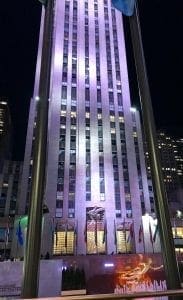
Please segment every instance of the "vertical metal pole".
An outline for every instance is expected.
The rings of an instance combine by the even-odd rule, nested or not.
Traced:
[[[6,241],[5,239],[4,248],[4,260],[6,260]]]
[[[150,161],[153,183],[154,183],[155,199],[156,211],[158,220],[161,244],[167,283],[168,289],[177,289],[181,288],[180,279],[176,257],[169,212],[168,203],[165,189],[163,179],[160,160],[157,145],[155,124],[154,120],[153,111],[146,69],[146,67],[143,49],[138,11],[137,2],[135,6],[135,11],[132,17],[129,17],[131,36],[133,47],[138,82],[140,95],[143,122]]]
[[[39,97],[37,109],[36,130],[35,142],[35,147],[33,155],[33,161],[32,180],[30,197],[27,239],[24,263],[22,293],[22,298],[34,298],[38,296],[39,278],[39,269],[40,257],[41,239],[42,223],[43,205],[43,201],[45,182],[46,154],[47,142],[48,107],[50,83],[51,53],[52,45],[53,15],[54,0],[47,0],[45,7],[45,12],[42,53],[41,64],[39,88]]]

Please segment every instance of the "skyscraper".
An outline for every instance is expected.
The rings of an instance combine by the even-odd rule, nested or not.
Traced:
[[[158,146],[161,158],[164,180],[168,196],[172,192],[178,189],[180,185],[178,175],[176,161],[175,156],[176,146],[174,140],[169,136],[162,132],[158,133]]]
[[[95,0],[67,0],[63,1],[55,0],[55,7],[51,75],[49,109],[45,201],[49,209],[49,214],[45,218],[42,246],[44,251],[48,251],[54,254],[80,254],[141,252],[144,248],[138,237],[142,219],[142,214],[151,213],[151,208],[143,149],[142,137],[138,112],[131,109],[122,17],[121,13],[112,8],[110,0],[99,1]],[[21,195],[18,206],[20,215],[27,213],[31,177],[32,159],[32,150],[34,146],[34,130],[36,126],[36,103],[39,99],[38,90],[44,15],[43,11],[38,54],[34,93],[31,101],[24,162]]]
[[[183,138],[178,138],[174,139],[174,151],[175,157],[177,168],[177,173],[179,177],[179,181],[182,189],[183,187]]]
[[[170,207],[170,211],[174,214],[177,209],[182,210],[183,205],[182,198],[182,160],[183,162],[182,153],[182,139],[177,139],[169,136],[165,133],[161,131],[162,132],[158,132],[158,145],[161,159],[163,175],[167,194]]]

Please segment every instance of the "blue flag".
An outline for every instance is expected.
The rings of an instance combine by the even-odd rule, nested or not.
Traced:
[[[9,241],[9,236],[10,232],[9,228],[10,227],[6,228],[5,233],[5,244],[7,245]]]
[[[19,223],[16,233],[18,241],[18,242],[22,247],[23,243],[23,235],[21,225],[19,220]]]
[[[132,16],[134,11],[135,1],[136,0],[112,0],[112,3],[115,8],[119,10],[126,16]]]

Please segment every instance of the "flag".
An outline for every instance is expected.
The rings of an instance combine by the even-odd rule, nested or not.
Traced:
[[[78,239],[78,221],[77,219],[74,225],[74,242],[75,248],[74,246],[75,254],[76,255],[77,255],[77,251]]]
[[[124,234],[125,248],[126,246],[126,241],[127,243],[126,236],[126,222],[125,217],[122,224],[122,230]]]
[[[97,224],[97,220],[95,220],[95,245],[97,246],[98,243],[97,238],[97,230],[98,232]]]
[[[130,225],[128,238],[127,241],[128,244],[129,242],[129,241],[133,239],[134,231],[134,227],[133,229],[134,225],[133,227],[133,221]]]
[[[17,237],[17,239],[18,243],[22,246],[24,242],[23,241],[23,234],[21,226],[21,221],[20,219],[16,233]]]
[[[122,224],[122,231],[125,231],[126,233],[125,222],[126,224],[125,219],[125,217],[124,220]]]
[[[85,222],[84,235],[84,240],[86,244],[87,242],[87,219]]]
[[[77,233],[77,229],[78,225],[77,222],[74,226],[74,234],[76,237]]]
[[[104,225],[103,239],[103,245],[106,241],[107,233],[107,228],[106,219]]]
[[[153,242],[157,241],[156,240],[156,238],[159,228],[158,229],[158,225],[157,223],[154,233],[153,238]]]
[[[153,244],[153,238],[152,233],[151,224],[149,220],[149,234],[151,243]]]
[[[139,228],[139,243],[141,243],[143,238],[143,230],[142,223]]]
[[[116,246],[117,244],[117,238],[116,225],[116,224],[114,219],[114,242]]]
[[[134,11],[135,4],[135,0],[112,0],[112,3],[115,8],[121,11],[124,15],[128,16],[132,16]]]
[[[8,219],[7,225],[5,231],[5,244],[7,247],[9,240],[9,236],[10,232],[9,225],[9,221]]]
[[[58,223],[56,223],[55,227],[54,232],[56,239],[55,238],[56,242],[57,243],[55,243],[57,247],[58,239]]]

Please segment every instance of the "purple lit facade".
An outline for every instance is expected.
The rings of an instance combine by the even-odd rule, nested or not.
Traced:
[[[49,111],[47,173],[45,196],[45,200],[50,212],[45,218],[42,246],[44,252],[48,251],[54,254],[79,254],[144,252],[144,244],[139,241],[139,231],[143,214],[154,212],[150,201],[139,116],[138,112],[131,109],[129,86],[122,18],[121,13],[112,8],[110,0],[99,1],[95,0],[68,0],[62,1],[56,0],[54,26]],[[34,136],[36,102],[38,98],[38,91],[42,38],[42,25],[41,26],[34,93],[31,101],[23,171],[21,195],[18,206],[18,215],[26,214],[31,177],[31,158]],[[146,252],[152,252],[151,246],[147,238]],[[132,226],[134,234],[129,237]],[[51,229],[49,228],[54,228],[54,237]],[[42,24],[44,17],[44,10],[42,16]]]

